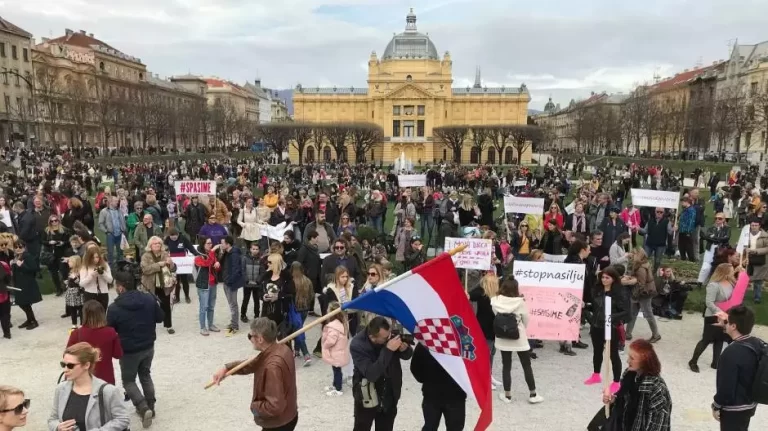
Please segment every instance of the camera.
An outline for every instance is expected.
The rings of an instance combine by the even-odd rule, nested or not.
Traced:
[[[391,331],[390,338],[391,339],[395,338],[399,336],[402,342],[407,344],[410,345],[414,345],[415,343],[414,337],[413,334],[410,334],[404,333],[397,329],[395,329]]]

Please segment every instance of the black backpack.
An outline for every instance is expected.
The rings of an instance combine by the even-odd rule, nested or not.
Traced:
[[[504,339],[518,340],[520,338],[520,334],[518,324],[518,318],[515,313],[499,313],[495,315],[493,326],[496,337]]]
[[[768,344],[760,339],[761,347],[759,351],[753,346],[748,344],[744,344],[757,354],[758,358],[758,363],[752,389],[752,400],[759,404],[768,405]]]

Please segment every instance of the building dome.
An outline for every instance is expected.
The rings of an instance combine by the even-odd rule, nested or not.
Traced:
[[[550,96],[548,103],[545,105],[544,110],[546,112],[554,112],[556,109],[556,107],[552,100],[552,99]]]
[[[392,39],[386,47],[382,57],[383,60],[398,59],[424,59],[439,60],[438,52],[435,46],[428,36],[417,31],[416,22],[416,15],[411,8],[406,18],[406,27],[404,32],[399,34],[394,35]]]

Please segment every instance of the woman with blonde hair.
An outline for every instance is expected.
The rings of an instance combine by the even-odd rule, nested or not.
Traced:
[[[334,277],[334,281],[328,284],[323,291],[326,298],[326,303],[337,302],[342,305],[358,297],[359,293],[355,287],[354,281],[350,275],[349,270],[343,266],[339,266],[335,268]],[[352,334],[356,333],[357,325],[358,322],[356,316],[350,316],[349,325]]]
[[[528,257],[528,260],[534,262],[543,262],[544,260],[544,252],[539,249],[535,249],[530,252],[530,253]]]
[[[733,294],[736,279],[732,263],[722,263],[716,267],[706,287],[704,318],[704,325],[702,337],[695,347],[692,358],[688,363],[690,370],[697,373],[700,371],[697,363],[700,356],[709,345],[713,343],[713,354],[711,368],[716,369],[724,342],[731,341],[720,326],[715,326],[718,322],[718,316],[723,314],[724,310],[720,309],[717,304],[729,300]]]
[[[20,428],[25,426],[27,421],[27,416],[31,405],[29,399],[25,399],[25,395],[23,391],[12,386],[0,385],[0,430],[9,431],[16,428]]]
[[[262,284],[263,288],[261,317],[266,317],[275,322],[278,327],[280,339],[287,335],[288,328],[281,324],[286,321],[286,317],[290,304],[294,301],[295,291],[292,277],[289,271],[285,270],[285,262],[280,254],[272,253],[267,258],[267,269],[262,277]]]
[[[129,428],[130,422],[123,394],[119,389],[94,375],[95,366],[101,359],[101,352],[86,342],[79,342],[65,349],[61,365],[66,379],[57,386],[53,401],[53,408],[48,420],[48,431],[95,430],[123,430]],[[145,429],[151,424],[152,412],[147,410],[142,418]]]
[[[101,252],[101,249],[97,246],[92,244],[86,248],[79,272],[79,284],[83,289],[83,302],[90,300],[95,300],[101,303],[104,308],[107,309],[109,300],[108,289],[113,280],[110,268]]]
[[[370,223],[370,227],[376,230],[380,234],[384,233],[383,226],[383,216],[386,210],[386,205],[383,201],[382,193],[376,189],[371,192],[371,198],[366,207],[366,216]]]
[[[79,283],[79,273],[82,266],[82,258],[76,254],[66,259],[66,264],[69,268],[69,272],[65,283],[66,287],[65,296],[65,317],[70,316],[73,330],[77,329],[78,317],[80,320],[82,326],[83,318],[83,300],[82,289]]]
[[[254,199],[251,197],[247,197],[245,201],[244,207],[239,211],[237,223],[242,229],[240,236],[245,242],[246,246],[246,249],[250,249],[250,244],[261,239],[260,228],[259,221],[256,208],[254,206]]]
[[[123,357],[123,352],[120,340],[114,328],[107,326],[106,311],[99,302],[91,300],[86,302],[82,307],[83,319],[83,326],[71,333],[67,342],[67,348],[81,342],[86,342],[100,351],[102,360],[98,361],[93,368],[93,375],[113,385],[115,384],[115,377],[112,359],[119,359]]]
[[[66,275],[66,270],[63,266],[62,258],[69,243],[70,232],[64,228],[58,215],[53,214],[48,217],[48,223],[44,231],[44,235],[43,250],[40,256],[41,264],[47,266],[56,291],[56,295],[60,296],[64,293],[64,289],[62,285],[62,276]]]
[[[479,209],[475,203],[471,194],[461,194],[461,201],[458,209],[459,223],[460,228],[476,224],[480,217]]]
[[[632,340],[632,333],[637,318],[638,312],[642,310],[643,315],[648,323],[652,333],[652,336],[649,341],[655,343],[661,339],[658,329],[657,323],[653,314],[651,302],[653,297],[657,294],[654,275],[646,253],[642,248],[637,248],[633,253],[633,259],[631,267],[632,275],[624,280],[621,284],[632,286],[630,297],[630,313],[629,320],[626,327],[626,341]]]
[[[156,295],[160,302],[161,308],[164,313],[164,326],[169,334],[176,333],[172,326],[172,317],[171,298],[175,285],[176,277],[172,274],[176,271],[176,266],[165,247],[162,239],[157,236],[153,236],[148,241],[145,251],[140,260],[142,273],[141,283],[145,290]]]
[[[475,312],[477,319],[489,348],[491,365],[493,365],[493,358],[495,354],[495,333],[493,325],[495,316],[491,304],[491,299],[498,295],[499,285],[499,278],[494,274],[489,272],[482,277],[480,284],[469,292],[469,300]],[[491,383],[493,387],[499,386],[503,383],[491,376]]]

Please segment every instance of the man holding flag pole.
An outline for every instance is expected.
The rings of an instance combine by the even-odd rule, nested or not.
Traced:
[[[279,342],[285,343],[343,311],[350,310],[367,311],[399,321],[407,331],[413,334],[415,340],[424,345],[432,356],[448,373],[468,396],[476,400],[481,410],[474,431],[487,430],[492,421],[492,410],[490,353],[482,331],[460,281],[451,256],[464,250],[467,245],[461,245],[377,287],[373,290],[343,305],[343,307],[317,319]],[[226,376],[234,374],[251,362],[252,358],[227,371]],[[216,376],[218,384],[223,376]],[[206,388],[212,387],[215,383],[209,383]]]

